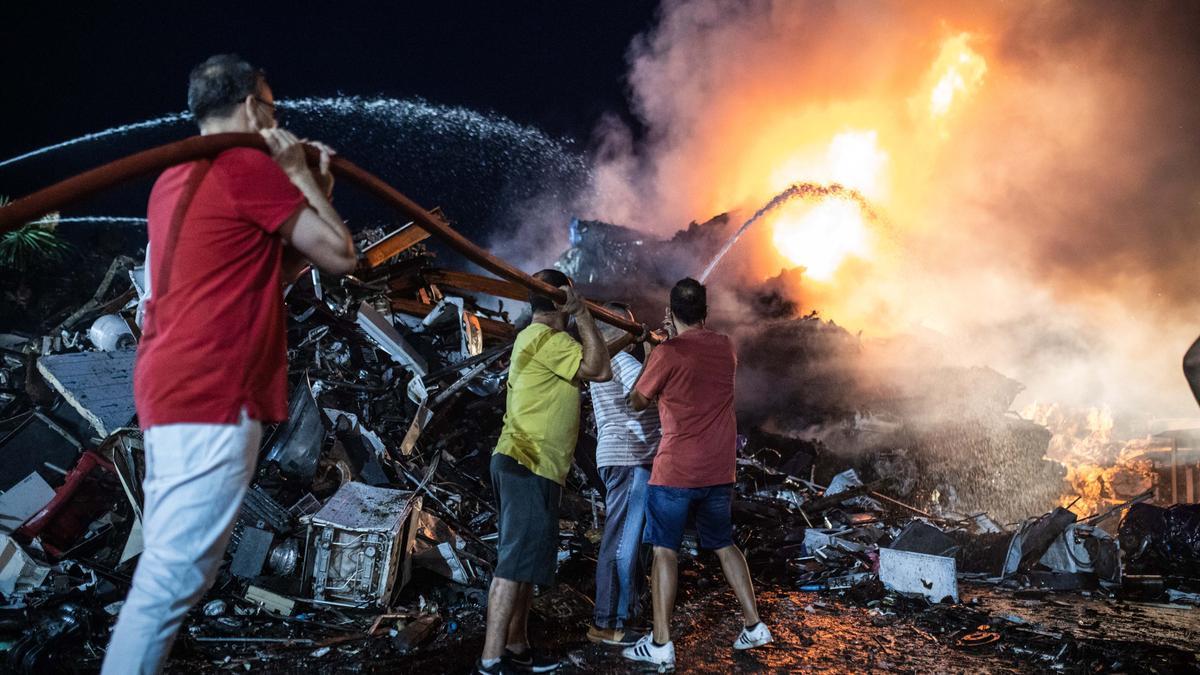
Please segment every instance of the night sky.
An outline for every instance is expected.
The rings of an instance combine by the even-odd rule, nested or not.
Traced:
[[[83,3],[7,2],[3,17],[4,133],[0,135],[0,160],[82,134],[185,109],[187,71],[210,54],[233,51],[267,70],[277,98],[347,94],[397,97],[419,96],[436,103],[493,111],[559,136],[570,136],[586,143],[597,117],[608,111],[629,119],[624,79],[626,51],[632,38],[652,24],[656,8],[651,2],[357,3],[342,2],[158,3],[102,2]]]

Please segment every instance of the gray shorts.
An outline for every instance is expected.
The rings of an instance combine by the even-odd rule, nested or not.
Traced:
[[[532,583],[544,587],[553,585],[557,562],[561,486],[553,481],[537,475],[507,455],[493,454],[490,466],[493,490],[498,503],[499,525],[498,560],[494,576],[512,581]]]

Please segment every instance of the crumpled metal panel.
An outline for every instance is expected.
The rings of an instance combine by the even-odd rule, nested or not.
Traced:
[[[359,307],[356,321],[361,330],[384,351],[388,353],[394,360],[407,368],[417,377],[423,376],[429,371],[425,360],[403,337],[382,314],[364,301]]]
[[[302,479],[310,480],[314,477],[320,455],[325,432],[321,419],[320,411],[313,396],[310,385],[306,378],[295,389],[290,396],[288,420],[277,431],[273,442],[267,454],[267,460],[277,462],[283,471]]]

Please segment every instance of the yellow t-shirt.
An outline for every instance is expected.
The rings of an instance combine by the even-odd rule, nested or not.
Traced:
[[[514,343],[508,379],[507,406],[503,429],[494,452],[511,457],[535,474],[562,484],[571,465],[578,434],[580,410],[580,390],[574,379],[582,359],[582,346],[567,334],[540,323],[533,323],[519,333]]]

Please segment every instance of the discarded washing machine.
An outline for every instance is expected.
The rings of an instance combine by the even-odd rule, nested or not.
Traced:
[[[355,607],[387,607],[409,578],[416,525],[421,508],[421,498],[413,492],[380,488],[357,482],[345,483],[318,512],[308,517],[306,544],[306,587],[311,588],[313,600],[319,603]]]

